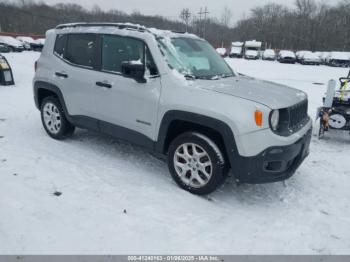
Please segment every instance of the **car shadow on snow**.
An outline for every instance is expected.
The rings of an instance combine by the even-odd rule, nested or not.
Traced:
[[[107,160],[113,161],[117,159],[126,162],[123,164],[135,167],[143,172],[147,172],[157,177],[152,177],[151,180],[158,179],[166,180],[171,186],[178,187],[172,179],[167,167],[166,158],[159,156],[148,150],[121,140],[116,139],[99,133],[78,129],[71,140],[75,141],[89,150],[93,149],[94,153]],[[237,185],[233,173],[229,172],[228,177],[223,185],[213,193],[207,196],[200,196],[204,201],[217,202],[229,202],[234,201],[243,202],[254,205],[259,205],[268,202],[283,202],[286,196],[293,192],[298,191],[298,179],[293,177],[287,181],[281,182],[258,185],[251,185],[247,184]],[[187,193],[179,189],[179,192]]]

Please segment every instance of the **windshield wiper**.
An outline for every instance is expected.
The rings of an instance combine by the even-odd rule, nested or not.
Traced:
[[[186,74],[184,75],[187,80],[194,80],[198,78],[194,75],[190,74]]]
[[[236,76],[233,74],[225,74],[220,76],[223,78],[227,78]]]

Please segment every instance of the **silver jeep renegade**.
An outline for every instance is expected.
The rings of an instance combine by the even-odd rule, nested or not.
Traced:
[[[47,40],[40,58],[36,63],[36,73],[33,81],[35,104],[41,112],[42,123],[48,135],[55,139],[65,139],[73,134],[75,127],[93,130],[125,140],[167,156],[169,169],[174,179],[180,187],[194,194],[209,194],[222,184],[230,169],[238,183],[263,183],[280,181],[291,177],[309,153],[312,124],[308,114],[308,101],[305,93],[288,87],[236,74],[217,53],[208,42],[194,35],[147,28],[130,24],[77,23],[61,25],[47,32]]]

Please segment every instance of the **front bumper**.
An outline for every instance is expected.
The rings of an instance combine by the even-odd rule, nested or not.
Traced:
[[[239,165],[235,166],[233,171],[236,179],[239,183],[257,184],[275,182],[285,180],[292,176],[308,155],[312,132],[312,128],[310,128],[304,136],[295,143],[290,145],[273,147],[267,149],[257,156],[249,157],[239,157]]]

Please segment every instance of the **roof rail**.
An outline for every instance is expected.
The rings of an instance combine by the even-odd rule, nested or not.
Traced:
[[[57,26],[56,25],[56,29],[72,28],[79,27],[116,27],[120,29],[136,30],[139,31],[144,32],[146,31],[146,27],[139,25],[128,23],[104,23],[89,22],[85,23],[77,23],[61,24]]]

